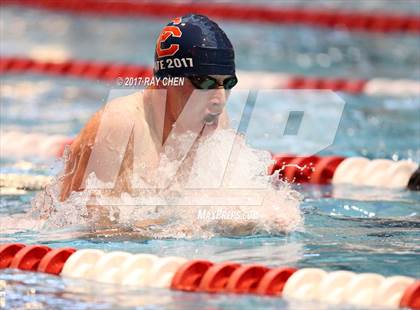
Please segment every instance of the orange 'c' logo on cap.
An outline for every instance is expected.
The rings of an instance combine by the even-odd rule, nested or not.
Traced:
[[[181,37],[182,33],[182,31],[176,26],[166,26],[162,31],[157,41],[156,52],[159,58],[162,57],[169,56],[173,56],[179,49],[179,44],[172,44],[167,48],[163,49],[162,47],[161,49],[161,43],[166,41],[169,37],[173,36],[174,37]]]

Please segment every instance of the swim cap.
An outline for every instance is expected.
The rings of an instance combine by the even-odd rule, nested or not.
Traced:
[[[174,18],[162,31],[156,43],[154,73],[156,77],[177,76],[206,75],[235,75],[234,51],[231,43],[222,29],[214,22],[204,15],[190,14],[185,16]]]

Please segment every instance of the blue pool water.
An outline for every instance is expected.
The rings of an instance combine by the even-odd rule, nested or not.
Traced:
[[[357,272],[375,272],[385,275],[405,275],[419,278],[420,232],[420,193],[408,191],[344,186],[318,187],[297,185],[296,189],[305,196],[300,206],[304,220],[304,228],[289,234],[189,239],[135,240],[122,236],[95,236],[73,237],[78,227],[68,226],[57,229],[31,229],[25,223],[31,220],[27,212],[31,209],[30,202],[36,193],[0,197],[0,224],[19,216],[24,219],[14,233],[0,228],[0,242],[42,243],[54,247],[97,248],[107,251],[120,250],[135,253],[151,253],[163,256],[175,255],[190,258],[203,258],[218,262],[230,260],[245,263],[257,262],[272,266],[318,267],[327,270],[351,270]],[[304,27],[283,27],[221,22],[236,48],[238,68],[242,70],[279,71],[297,74],[359,78],[382,77],[416,79],[420,77],[420,38],[412,35],[351,33]],[[90,59],[150,65],[153,58],[152,52],[156,35],[165,21],[157,19],[98,18],[10,8],[1,10],[1,55],[33,55],[44,49],[76,59]],[[34,309],[46,308],[97,309],[124,308],[169,309],[254,309],[261,308],[286,309],[317,309],[330,307],[312,302],[299,302],[267,297],[191,294],[160,289],[131,290],[116,286],[88,283],[89,289],[82,293],[72,291],[69,284],[81,285],[82,281],[4,269],[0,274],[0,289],[6,292],[6,307]],[[1,77],[0,106],[1,131],[15,130],[75,136],[90,116],[104,104],[109,92],[109,86],[96,82],[31,75]],[[408,159],[420,162],[420,97],[399,98],[340,95],[346,103],[334,144],[320,153],[375,158]],[[53,175],[61,168],[60,161],[37,158],[7,158],[2,155],[0,163],[1,173],[15,172]],[[272,138],[262,142],[257,134],[250,133],[247,138],[251,145],[282,153],[281,143]],[[356,9],[387,8],[386,1],[353,2]],[[419,12],[414,1],[407,1],[393,9],[412,14]],[[297,145],[296,153],[305,150],[306,145]],[[267,106],[280,103],[267,101]],[[301,5],[303,1],[288,1]],[[355,309],[345,305],[340,309]]]

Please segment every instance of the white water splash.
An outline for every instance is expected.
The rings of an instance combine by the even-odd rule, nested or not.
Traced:
[[[93,196],[91,192],[73,192],[65,202],[60,202],[58,198],[58,187],[57,183],[50,186],[33,200],[32,215],[47,219],[43,228],[52,229],[84,225],[99,234],[110,234],[115,233],[147,238],[200,238],[218,235],[244,235],[288,232],[301,226],[301,215],[298,207],[301,199],[300,195],[285,183],[278,180],[278,175],[267,176],[267,168],[272,162],[269,152],[252,149],[231,130],[221,130],[203,138],[195,147],[194,161],[189,164],[181,164],[180,172],[165,190],[142,191],[140,195],[133,193],[121,193],[117,197],[97,194]],[[170,152],[162,156],[158,170],[159,181],[163,180],[179,162],[170,159]],[[92,174],[87,179],[87,188],[100,188],[103,183]],[[134,178],[134,185],[144,185],[144,181],[139,178]],[[226,164],[229,160],[230,164],[226,170]]]

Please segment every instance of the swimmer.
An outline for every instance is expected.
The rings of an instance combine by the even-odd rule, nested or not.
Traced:
[[[87,219],[92,225],[94,235],[108,235],[113,236],[121,234],[135,238],[141,238],[171,222],[171,218],[158,210],[154,205],[151,210],[144,206],[137,206],[148,215],[140,220],[133,219],[128,226],[122,227],[119,220],[120,214],[118,197],[127,192],[131,197],[143,197],[144,192],[137,192],[139,181],[150,186],[152,197],[169,197],[168,193],[178,195],[186,183],[200,143],[204,138],[214,134],[217,130],[229,128],[229,121],[225,107],[230,91],[237,83],[233,46],[221,28],[214,22],[202,15],[190,14],[173,20],[163,29],[158,38],[155,51],[154,79],[157,83],[130,95],[112,100],[92,117],[73,142],[67,152],[63,173],[60,178],[60,199],[63,203],[70,197],[71,193],[84,191],[90,198],[87,204]],[[265,198],[260,210],[275,229],[286,230],[300,222],[300,214],[294,202],[287,207],[277,208],[279,200],[272,190]],[[223,235],[235,235],[255,233],[260,225],[258,220],[221,219],[210,223],[200,222],[206,230],[209,225],[222,231]],[[162,158],[178,163],[173,176],[167,176],[167,171],[161,173]],[[90,191],[90,177],[93,173],[100,182],[113,185],[110,188]],[[177,78],[184,78],[184,83],[163,83],[164,79]],[[180,229],[187,235],[192,235],[194,228],[185,225]],[[186,135],[190,138],[186,153],[184,140],[177,139]]]
[[[237,83],[233,46],[223,30],[213,21],[202,15],[191,14],[173,19],[162,31],[158,38],[155,50],[154,78],[162,82],[131,95],[113,100],[91,118],[70,146],[61,181],[60,200],[65,201],[73,191],[84,191],[87,177],[93,172],[100,181],[105,182],[115,181],[112,191],[115,195],[132,191],[131,176],[135,166],[141,167],[140,176],[146,181],[152,183],[162,154],[165,143],[169,141],[170,135],[178,135],[188,131],[197,132],[196,142],[201,136],[210,134],[217,129],[228,127],[228,118],[224,107],[230,91]],[[190,105],[187,111],[185,107],[194,90],[206,90],[205,95],[202,95]],[[181,85],[163,84],[164,78],[182,77],[185,82]],[[167,91],[163,100],[160,96],[158,90]],[[182,111],[184,122],[177,122]],[[182,166],[178,170],[189,170]],[[173,148],[178,147],[174,141]],[[191,158],[193,154],[186,156]]]

